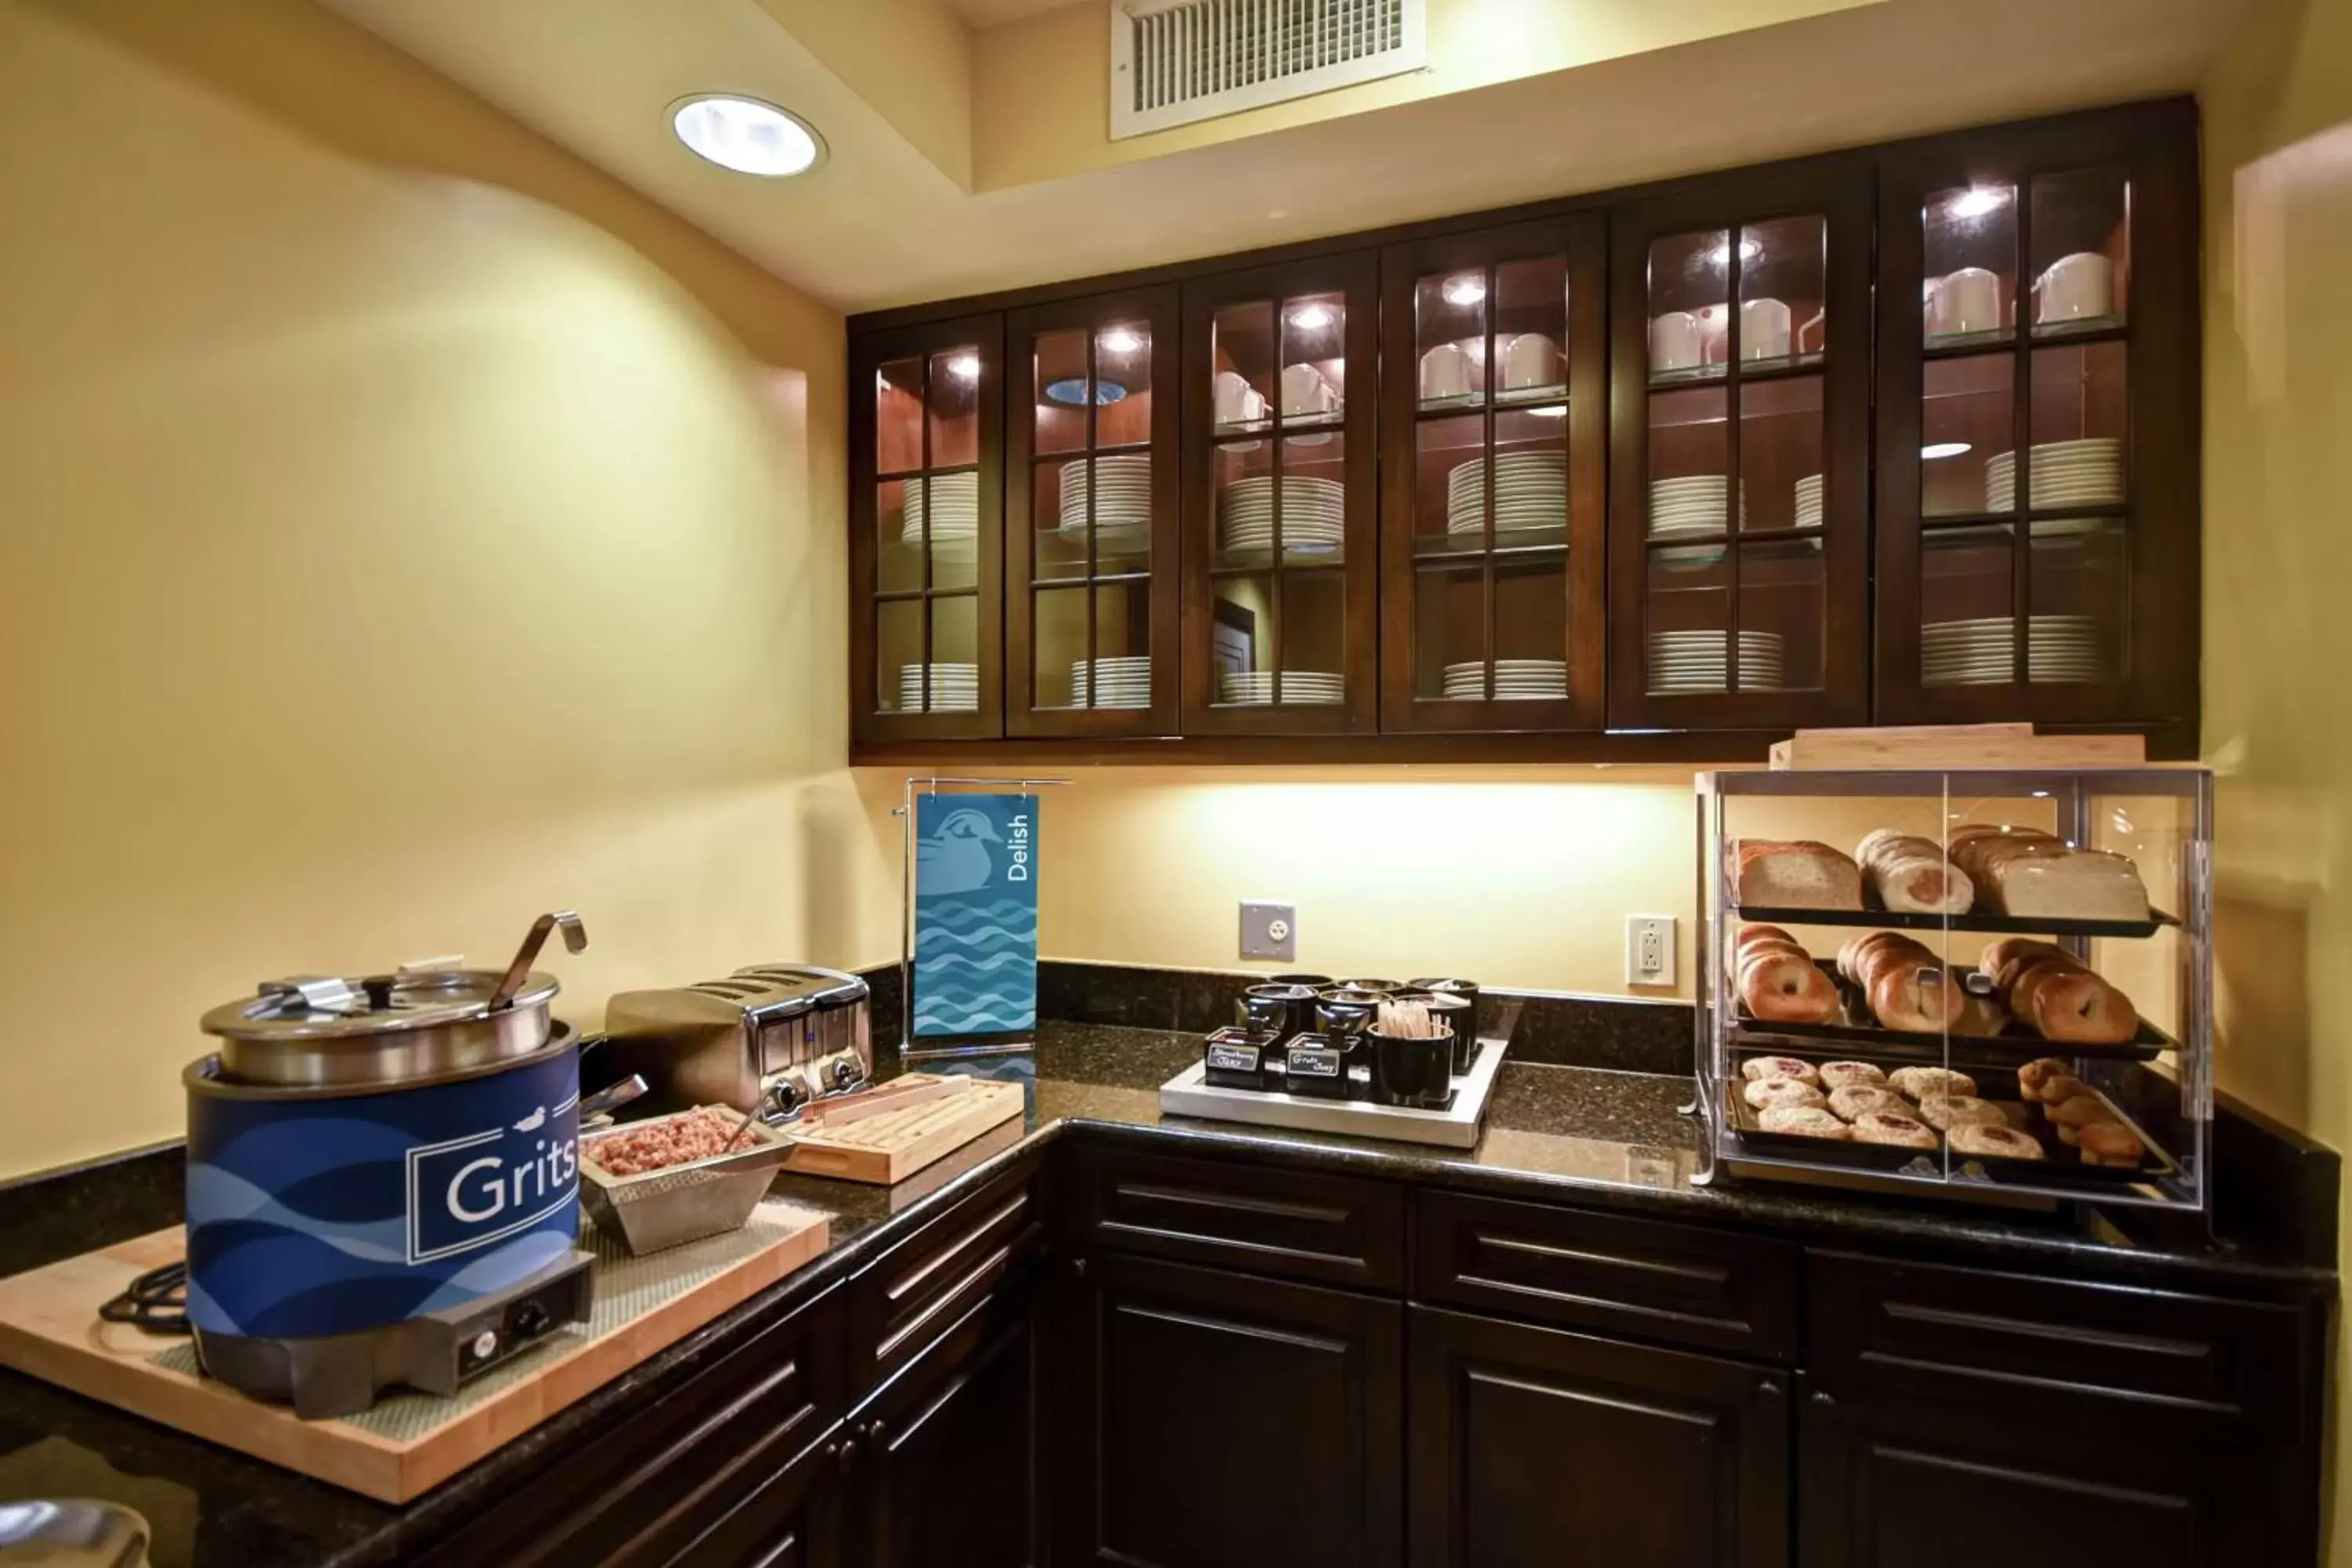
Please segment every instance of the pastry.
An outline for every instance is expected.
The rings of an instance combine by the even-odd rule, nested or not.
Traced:
[[[2074,1141],[2084,1164],[2135,1167],[2144,1160],[2146,1150],[2140,1140],[2119,1123],[2109,1121],[2086,1124],[2076,1131]]]
[[[1825,1089],[1833,1090],[1849,1087],[1880,1087],[1885,1083],[1885,1073],[1872,1063],[1853,1061],[1833,1061],[1822,1065],[1818,1070],[1819,1080]]]
[[[1948,1139],[1952,1152],[1961,1154],[2034,1161],[2044,1159],[2044,1152],[2037,1139],[2002,1124],[1964,1124],[1949,1130]]]
[[[2028,1063],[2017,1069],[2021,1098],[2029,1101],[2042,1100],[2041,1086],[2047,1080],[2073,1077],[2070,1064],[2056,1058],[2042,1058]]]
[[[2022,939],[2012,939],[1990,945],[1979,960],[1979,969],[2002,988],[2010,1011],[2046,1038],[2079,1044],[2122,1044],[2136,1038],[2141,1026],[2132,999],[2065,951],[2052,944]]]
[[[1812,1106],[1778,1106],[1762,1110],[1758,1119],[1761,1131],[1833,1140],[1843,1140],[1851,1136],[1846,1124],[1826,1110]]]
[[[1949,859],[1974,883],[1978,907],[1986,912],[2028,917],[2144,921],[2150,917],[2146,889],[2134,863],[2125,855],[2073,847],[2043,830],[1971,824],[1953,829],[1948,837]]]
[[[1769,1022],[1822,1024],[1837,1022],[1843,1016],[1842,1002],[1835,984],[1801,949],[1764,943],[1751,947],[1741,960],[1736,978],[1740,999],[1753,1017]]]
[[[1743,926],[1735,940],[1735,957],[1745,956],[1751,947],[1762,943],[1770,943],[1802,948],[1791,933],[1778,926],[1759,922]]]
[[[1771,1079],[1790,1079],[1806,1084],[1818,1084],[1819,1073],[1810,1062],[1789,1057],[1756,1057],[1748,1058],[1741,1066],[1742,1076],[1751,1083]]]
[[[1973,1037],[1993,1037],[2004,1033],[2011,1021],[2011,1016],[1998,996],[1966,991],[1961,1014],[1954,1027],[1954,1033]]]
[[[1915,1117],[1896,1111],[1871,1110],[1855,1117],[1851,1134],[1856,1142],[1924,1149],[1935,1149],[1939,1142],[1935,1131]]]
[[[2025,963],[2035,959],[2053,957],[2074,963],[2072,955],[2054,944],[2027,937],[2012,937],[2002,939],[1988,945],[1979,958],[1979,969],[1999,989],[2005,992],[2013,986]]]
[[[1974,1096],[1930,1093],[1922,1096],[1918,1103],[1918,1115],[1930,1125],[1943,1131],[1964,1125],[1991,1125],[2002,1123],[2007,1120],[1998,1106]]]
[[[2093,1124],[2116,1121],[2116,1115],[2107,1102],[2088,1093],[2073,1096],[2062,1103],[2044,1105],[2044,1115],[2055,1129],[2062,1142],[2073,1144],[2077,1142],[2080,1130]]]
[[[1895,911],[1948,914],[1964,913],[1971,908],[1975,895],[1969,877],[1948,862],[1942,849],[1930,839],[1882,828],[1867,836],[1857,847],[1855,858],[1870,888],[1885,909]]]
[[[1884,1027],[1907,1033],[1945,1033],[1959,1021],[1967,998],[1956,974],[1936,961],[1896,956],[1876,964],[1866,994],[1873,1012]]]
[[[1928,1095],[1974,1096],[1978,1087],[1974,1079],[1964,1072],[1935,1067],[1916,1067],[1896,1069],[1890,1077],[1891,1087],[1915,1100]]]
[[[1829,846],[1819,842],[1741,839],[1734,846],[1738,900],[1742,905],[1797,909],[1858,910],[1863,908],[1860,871],[1850,858]]]
[[[1822,1107],[1825,1105],[1825,1098],[1819,1089],[1792,1078],[1770,1078],[1749,1082],[1744,1086],[1743,1095],[1748,1104],[1759,1110],[1778,1107]]]
[[[1833,1113],[1850,1121],[1867,1112],[1886,1111],[1911,1114],[1914,1109],[1908,1100],[1890,1089],[1875,1086],[1851,1085],[1832,1089],[1829,1096],[1829,1107]]]

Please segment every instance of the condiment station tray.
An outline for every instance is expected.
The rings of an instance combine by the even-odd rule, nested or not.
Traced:
[[[1461,1149],[1474,1148],[1479,1141],[1484,1115],[1507,1046],[1505,1038],[1482,1037],[1468,1073],[1454,1078],[1451,1102],[1443,1110],[1384,1105],[1365,1100],[1313,1098],[1263,1090],[1224,1088],[1206,1083],[1204,1062],[1195,1060],[1160,1087],[1160,1099],[1162,1114],[1181,1115],[1319,1132],[1402,1141]]]

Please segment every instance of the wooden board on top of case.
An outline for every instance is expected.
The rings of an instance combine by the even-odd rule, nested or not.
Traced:
[[[1776,771],[1843,769],[2128,768],[2146,765],[2146,740],[2138,734],[2079,734],[2037,735],[2026,722],[1981,724],[1801,730],[1770,748],[1770,767]]]

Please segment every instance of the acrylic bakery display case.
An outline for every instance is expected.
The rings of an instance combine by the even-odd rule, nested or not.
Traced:
[[[1701,1181],[1732,1177],[1822,1181],[1994,1202],[2094,1198],[2106,1204],[2203,1209],[2209,1188],[2211,1005],[2210,892],[2211,774],[2193,768],[2105,770],[1728,771],[1700,775],[1696,1112],[1706,1122],[1710,1160]]]

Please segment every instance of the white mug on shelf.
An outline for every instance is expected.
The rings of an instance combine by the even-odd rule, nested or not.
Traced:
[[[1214,419],[1219,426],[1251,425],[1264,420],[1266,415],[1266,399],[1243,375],[1231,370],[1217,373],[1213,382]]]
[[[1784,301],[1771,298],[1759,298],[1741,302],[1739,332],[1742,359],[1750,361],[1787,359],[1791,353],[1792,312]]]
[[[1706,363],[1704,329],[1698,317],[1691,312],[1679,310],[1664,312],[1650,321],[1649,332],[1651,370],[1654,374],[1690,370]]]
[[[1928,335],[1939,337],[1998,330],[2000,325],[1999,279],[1993,272],[1982,268],[1966,267],[1927,282],[1925,304],[1926,331]]]
[[[1281,379],[1282,411],[1286,418],[1307,418],[1333,412],[1339,405],[1339,397],[1331,384],[1316,364],[1300,362],[1285,368]]]
[[[2113,314],[2113,265],[2106,256],[2094,252],[2079,252],[2063,257],[2044,271],[2032,288],[2037,302],[2034,316],[2037,324],[2054,324],[2079,320],[2102,318]]]
[[[1450,342],[1433,347],[1422,356],[1420,367],[1420,395],[1424,402],[1463,397],[1474,390],[1472,357],[1462,344]]]
[[[1559,385],[1563,379],[1559,372],[1560,355],[1557,344],[1544,333],[1529,332],[1512,337],[1502,348],[1502,385],[1507,391],[1521,391]]]

